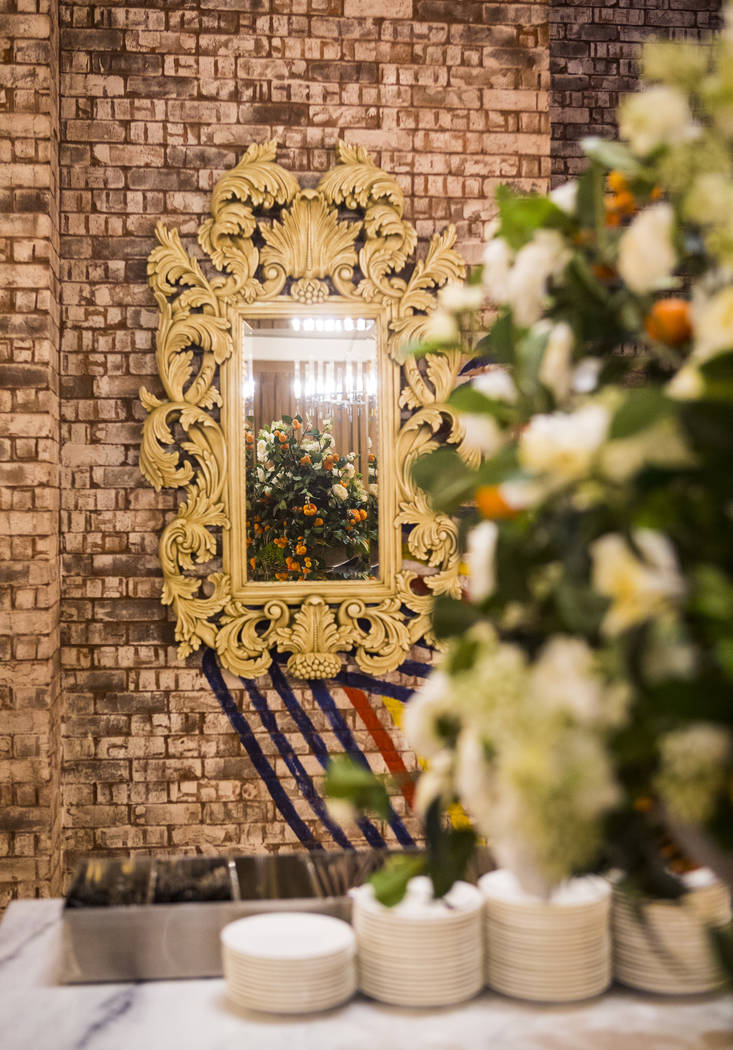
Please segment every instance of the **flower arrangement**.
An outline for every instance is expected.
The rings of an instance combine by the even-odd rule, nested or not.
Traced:
[[[433,815],[459,800],[500,864],[513,869],[528,888],[541,892],[570,874],[612,864],[622,867],[646,890],[676,895],[680,886],[669,873],[676,842],[695,841],[698,859],[716,864],[733,849],[733,472],[729,466],[733,426],[733,6],[727,6],[725,31],[709,45],[654,42],[643,49],[643,91],[624,100],[619,113],[620,142],[586,140],[587,171],[546,196],[520,196],[503,187],[497,193],[498,217],[481,266],[466,286],[451,286],[442,294],[425,349],[462,346],[475,358],[474,378],[451,395],[470,442],[484,453],[478,469],[469,468],[452,449],[440,448],[416,463],[415,476],[438,510],[461,515],[467,573],[464,601],[441,597],[434,608],[435,631],[447,644],[439,667],[406,707],[406,739],[432,763],[417,787],[429,839],[446,831]],[[488,300],[499,310],[488,332],[468,347],[464,333],[477,330],[476,309]]]
[[[260,430],[256,438],[250,426],[245,431],[247,475],[247,556],[252,579],[293,581],[309,579],[366,578],[371,574],[370,557],[377,548],[377,509],[376,484],[366,488],[355,466],[356,453],[342,455],[335,450],[331,420],[320,430],[297,416],[284,416]],[[376,478],[376,459],[369,454],[369,476]]]

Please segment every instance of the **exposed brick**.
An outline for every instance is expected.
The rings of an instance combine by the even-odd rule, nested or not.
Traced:
[[[697,38],[720,24],[721,0],[640,0],[632,5],[607,4],[605,0],[585,0],[581,3],[559,1],[550,5],[549,17],[551,82],[552,182],[557,183],[581,172],[585,164],[580,145],[582,138],[590,134],[611,137],[616,134],[615,112],[621,96],[634,89],[638,72],[637,61],[641,43],[650,36],[681,35]]]

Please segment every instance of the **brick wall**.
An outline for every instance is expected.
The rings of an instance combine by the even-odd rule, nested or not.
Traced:
[[[58,42],[56,5],[45,0],[16,0],[1,7],[0,20],[0,801],[0,905],[11,896],[47,894],[58,887],[60,812],[59,767],[59,563],[58,540],[59,372],[58,103]]]
[[[616,111],[620,97],[635,89],[638,76],[637,58],[640,44],[651,36],[666,38],[702,38],[720,25],[721,0],[566,0],[555,0],[550,7],[551,118],[552,132],[552,180],[554,185],[578,173],[584,165],[580,141],[586,135],[613,137],[616,133]]]
[[[547,5],[431,0],[203,0],[185,4],[61,3],[63,339],[62,457],[64,770],[66,864],[87,850],[270,849],[297,843],[202,676],[199,655],[180,665],[174,653],[170,617],[159,604],[158,537],[177,500],[171,493],[157,494],[138,476],[137,459],[142,413],[136,397],[141,382],[157,390],[153,349],[157,312],[145,279],[145,264],[159,217],[192,238],[208,209],[211,188],[251,142],[278,137],[281,163],[312,180],[332,165],[337,138],[364,144],[404,187],[408,214],[423,241],[450,221],[457,225],[460,246],[468,258],[477,258],[496,183],[509,178],[528,189],[545,187],[549,171]],[[298,814],[317,838],[324,834],[260,717],[252,716],[258,739]],[[278,724],[315,780],[321,769],[271,684],[259,682]],[[338,707],[375,769],[386,768],[374,742],[343,692],[333,690]],[[340,748],[332,727],[307,688],[296,696],[328,747]],[[253,703],[233,685],[235,697],[246,712]],[[373,705],[386,725],[390,718],[377,697]]]

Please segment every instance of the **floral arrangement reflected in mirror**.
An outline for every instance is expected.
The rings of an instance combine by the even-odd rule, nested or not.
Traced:
[[[369,579],[371,575],[371,556],[378,541],[376,482],[369,483],[355,467],[356,452],[341,454],[335,447],[330,419],[321,430],[298,417],[286,416],[261,429],[256,437],[252,429],[246,429],[246,452],[248,460],[248,476],[253,479],[247,490],[247,554],[253,577],[262,580],[281,580]],[[369,452],[368,476],[376,478],[376,457]]]

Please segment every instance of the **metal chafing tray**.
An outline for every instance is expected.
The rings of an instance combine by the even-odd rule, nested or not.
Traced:
[[[364,881],[383,864],[390,850],[368,850],[226,857],[191,856],[159,859],[145,857],[90,859],[81,864],[72,883],[63,908],[63,978],[68,982],[93,982],[221,976],[222,968],[219,934],[222,928],[235,919],[260,912],[280,910],[314,911],[350,920],[351,906],[348,890]]]

